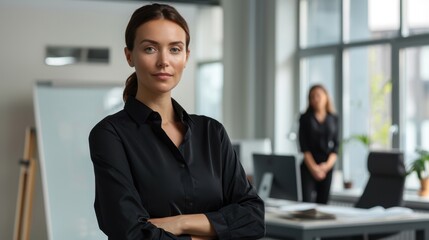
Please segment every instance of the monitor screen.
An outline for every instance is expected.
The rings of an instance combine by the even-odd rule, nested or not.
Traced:
[[[296,201],[302,201],[301,185],[300,172],[297,160],[296,160],[295,156],[289,155],[275,155],[253,154],[254,172],[254,179],[253,184],[261,195],[268,194],[268,197],[273,198],[284,199]],[[267,193],[267,188],[270,193]],[[268,182],[269,186],[266,185]]]

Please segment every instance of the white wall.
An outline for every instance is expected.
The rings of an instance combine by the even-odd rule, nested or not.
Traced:
[[[298,131],[298,125],[299,111],[298,107],[299,79],[297,79],[297,68],[295,60],[296,49],[298,45],[297,40],[297,8],[298,0],[276,0],[276,26],[275,33],[276,45],[275,60],[276,64],[275,89],[275,142],[274,151],[277,153],[295,153],[298,151],[297,146],[297,142],[288,138],[291,131]]]
[[[127,65],[123,54],[124,40],[124,30],[133,10],[142,5],[142,2],[79,1],[63,0],[24,1],[0,0],[0,113],[0,234],[0,239],[12,239],[17,195],[19,172],[18,160],[23,156],[25,127],[35,125],[32,97],[32,88],[35,80],[54,80],[58,81],[96,83],[112,82],[123,83],[132,71]],[[46,45],[109,47],[110,51],[110,63],[106,65],[80,65],[57,67],[46,66],[43,61]],[[180,85],[172,95],[190,112],[194,112],[194,93],[194,79],[195,64],[191,56]],[[40,175],[37,175],[36,184],[31,239],[47,239]],[[196,7],[188,5],[175,5],[188,21],[192,33],[195,28]]]
[[[288,134],[296,124],[298,110],[295,106],[298,95],[298,85],[299,81],[296,77],[296,69],[295,56],[297,44],[297,0],[266,0],[262,1],[252,0],[221,0],[224,11],[224,113],[223,117],[225,126],[231,138],[235,139],[246,138],[270,138],[274,144],[274,153],[295,154],[297,150],[295,141],[287,139]]]
[[[274,139],[274,119],[275,59],[275,0],[256,1],[242,0],[224,0],[220,2],[224,10],[224,90],[223,118],[225,126],[230,136],[235,139],[246,138],[267,138]]]

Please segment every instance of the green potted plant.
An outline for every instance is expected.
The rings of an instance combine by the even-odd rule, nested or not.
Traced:
[[[419,156],[413,161],[412,162],[407,172],[407,176],[408,175],[412,173],[415,172],[421,183],[419,193],[420,196],[428,196],[429,194],[429,151],[428,151],[421,149],[417,149],[416,152],[417,152]]]
[[[368,135],[364,134],[355,134],[345,139],[341,142],[339,151],[339,155],[342,156],[343,146],[352,141],[356,141],[359,142],[365,146],[368,150],[372,142],[371,138]],[[344,188],[347,189],[352,188],[352,183],[346,173],[345,175],[345,170],[343,166],[343,180]]]

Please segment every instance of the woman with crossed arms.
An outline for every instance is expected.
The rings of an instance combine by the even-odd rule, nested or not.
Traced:
[[[91,158],[94,166],[96,189],[95,210],[100,229],[108,236],[109,240],[172,239],[256,239],[264,236],[264,207],[263,202],[249,183],[223,126],[215,120],[207,117],[188,114],[171,96],[171,92],[179,82],[190,53],[189,46],[190,36],[187,24],[181,15],[171,6],[162,4],[154,4],[141,7],[134,12],[128,24],[125,35],[126,41],[125,54],[128,64],[136,70],[127,80],[123,95],[125,103],[124,109],[101,120],[92,130],[89,137]]]

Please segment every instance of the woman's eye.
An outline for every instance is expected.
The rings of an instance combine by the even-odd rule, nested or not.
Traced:
[[[153,53],[157,50],[153,47],[146,47],[145,49],[144,47],[144,52],[149,54],[152,53]]]
[[[174,54],[176,54],[180,53],[181,49],[177,47],[174,47],[170,49],[170,52]]]

